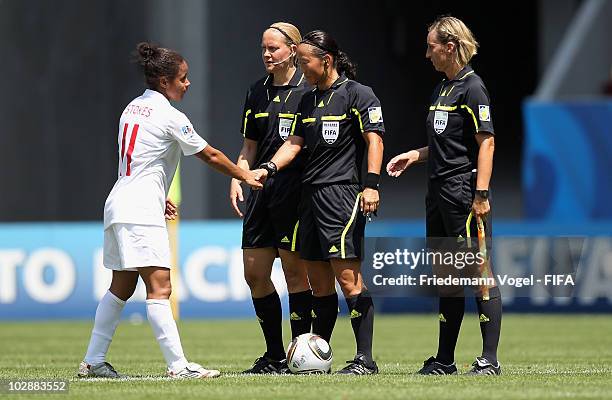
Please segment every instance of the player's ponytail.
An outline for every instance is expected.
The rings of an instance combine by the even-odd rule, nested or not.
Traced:
[[[144,68],[148,62],[152,59],[155,54],[155,52],[159,47],[146,42],[142,42],[137,44],[136,50],[139,64]]]
[[[322,59],[326,54],[330,54],[333,58],[335,67],[339,73],[343,73],[350,79],[356,79],[357,70],[356,66],[343,51],[341,51],[336,41],[326,32],[318,30],[307,33],[301,42],[313,46],[313,53]]]
[[[155,44],[147,42],[142,42],[137,44],[135,53],[136,61],[142,69],[148,87],[157,91],[159,84],[160,77],[165,77],[172,79],[178,74],[180,64],[185,60],[180,54],[173,50],[161,47]]]
[[[356,79],[357,71],[357,67],[343,51],[339,50],[338,53],[336,62],[338,71],[345,74],[347,78],[354,80]]]

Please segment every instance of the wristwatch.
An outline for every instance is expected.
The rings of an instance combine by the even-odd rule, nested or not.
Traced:
[[[263,163],[259,166],[259,168],[264,169],[268,171],[268,177],[270,177],[274,175],[277,171],[277,167],[275,163],[271,161],[267,161],[269,162]]]
[[[489,197],[489,190],[476,190],[475,193],[477,196],[484,200],[487,200]]]

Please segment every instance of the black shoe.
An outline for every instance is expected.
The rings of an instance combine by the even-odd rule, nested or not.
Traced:
[[[374,361],[367,362],[365,357],[361,354],[357,354],[353,360],[347,361],[348,365],[336,372],[336,374],[359,375],[367,375],[378,374],[379,371],[377,365]]]
[[[468,375],[501,375],[501,367],[498,361],[496,366],[494,365],[485,358],[483,357],[477,357],[475,362],[471,365],[474,367],[470,371],[465,374]]]
[[[281,360],[279,361],[271,359],[266,356],[263,356],[256,359],[253,365],[250,369],[244,371],[241,373],[248,374],[290,374],[286,359]]]
[[[416,373],[423,375],[453,375],[457,374],[457,369],[454,363],[450,365],[446,365],[436,361],[435,357],[431,357],[425,361],[424,360],[423,367]]]

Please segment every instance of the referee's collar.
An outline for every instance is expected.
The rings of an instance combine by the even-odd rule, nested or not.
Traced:
[[[345,83],[349,80],[343,72],[336,81],[332,84],[330,88],[336,89],[337,88],[341,85]]]
[[[452,79],[448,81],[460,81],[467,77],[468,76],[474,73],[474,71],[470,65],[467,65],[461,69],[456,75],[453,79]]]
[[[299,68],[296,68],[296,70],[293,76],[287,85],[276,86],[278,87],[298,87],[304,80],[304,76],[302,72]],[[272,87],[273,85],[273,79],[274,77],[272,73],[270,73],[264,82],[264,85],[268,87]]]

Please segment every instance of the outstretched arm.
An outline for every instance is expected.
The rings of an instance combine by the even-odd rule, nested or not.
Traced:
[[[406,169],[413,164],[427,161],[428,157],[428,146],[426,146],[421,148],[402,153],[392,158],[387,165],[386,169],[389,176],[396,177],[400,176],[403,172]]]
[[[251,171],[245,170],[239,167],[228,159],[223,152],[216,149],[210,145],[207,145],[203,150],[195,154],[196,156],[216,170],[224,174],[245,182],[255,189],[261,189],[263,186],[259,180],[261,176]]]

